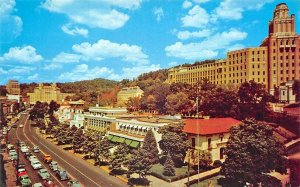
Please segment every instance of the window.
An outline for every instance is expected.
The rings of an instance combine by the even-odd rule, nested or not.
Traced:
[[[211,138],[208,138],[208,149],[212,148],[211,147]]]
[[[220,160],[224,159],[225,152],[225,148],[220,148]]]
[[[220,137],[220,141],[223,142],[223,140],[224,136],[222,135],[218,136]]]

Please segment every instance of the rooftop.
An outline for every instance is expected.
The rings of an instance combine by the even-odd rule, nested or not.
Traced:
[[[184,120],[185,124],[183,131],[187,133],[195,134],[204,135],[216,134],[229,132],[229,129],[234,126],[236,126],[242,123],[242,122],[232,118],[213,118],[209,119],[188,119]],[[198,129],[197,127],[198,125]]]

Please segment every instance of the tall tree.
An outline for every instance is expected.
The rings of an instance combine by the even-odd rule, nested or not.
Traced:
[[[186,153],[190,144],[185,133],[182,132],[183,126],[183,124],[171,124],[161,128],[158,132],[162,134],[162,138],[160,142],[159,140],[159,145],[162,150],[164,155],[167,156],[169,153],[176,167],[178,167],[182,166]]]
[[[52,100],[49,105],[48,113],[50,116],[54,114],[53,113],[59,109],[60,105],[58,104],[56,104],[58,103]]]
[[[165,109],[166,107],[166,112],[173,115],[175,114],[179,114],[188,113],[191,109],[193,105],[192,101],[188,98],[188,95],[182,92],[178,92],[180,93],[171,94],[167,96],[166,100]]]
[[[139,176],[139,178],[144,178],[150,172],[151,164],[147,158],[147,154],[146,150],[140,149],[131,157],[131,158],[128,165],[128,173],[129,175],[135,173],[137,173]]]
[[[171,154],[167,154],[166,160],[164,164],[163,175],[168,176],[174,176],[175,174],[174,164],[172,159],[170,155]]]
[[[37,101],[32,110],[31,109],[29,115],[30,113],[29,119],[32,120],[43,120],[45,116],[45,115],[48,111],[48,104],[45,102],[43,103],[39,101]]]
[[[3,105],[1,101],[0,102],[0,129],[2,129],[4,125],[5,127],[7,123],[5,117],[4,118]]]
[[[152,130],[148,130],[144,139],[144,141],[143,145],[141,149],[144,151],[146,159],[148,159],[150,164],[154,164],[158,163],[159,159],[158,153],[159,153],[157,146],[157,144],[153,133]]]
[[[286,154],[285,150],[284,145],[277,140],[273,135],[273,129],[268,125],[264,123],[253,120],[246,120],[241,126],[233,127],[230,131],[230,136],[225,153],[227,156],[221,170],[221,174],[225,176],[227,182],[236,186],[244,186],[247,182],[252,183],[255,187],[261,182],[265,182],[266,175],[271,172],[275,170],[282,174],[286,172]]]
[[[105,161],[107,161],[109,159],[110,155],[110,154],[109,150],[112,146],[109,140],[105,138],[104,138],[100,141],[99,148],[99,157],[102,162]]]
[[[139,97],[130,97],[127,102],[126,105],[127,110],[130,112],[132,112],[140,110],[141,106],[141,98]]]
[[[129,149],[127,145],[121,144],[119,145],[118,145],[114,152],[111,156],[111,162],[110,162],[112,170],[113,173],[117,173],[121,171],[122,170],[121,166],[126,162],[127,162],[130,155],[129,154]]]

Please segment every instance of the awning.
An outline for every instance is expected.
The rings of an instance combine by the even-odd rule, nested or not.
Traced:
[[[125,139],[125,143],[126,145],[130,145],[132,141],[133,140],[127,139]]]
[[[114,136],[111,140],[113,142],[118,142],[116,141],[120,138],[118,136]]]
[[[126,138],[120,137],[117,141],[117,142],[122,143],[124,143],[125,139]]]
[[[130,144],[131,147],[136,148],[139,146],[140,142],[136,141],[132,141]]]
[[[111,140],[113,137],[113,135],[110,135],[106,138],[109,140]]]

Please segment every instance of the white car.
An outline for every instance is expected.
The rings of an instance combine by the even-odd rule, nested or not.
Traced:
[[[36,153],[40,152],[40,150],[38,146],[34,146],[32,149],[34,153]]]
[[[25,126],[22,124],[20,124],[19,127],[22,128]]]
[[[41,169],[42,169],[42,167],[41,163],[37,160],[33,160],[31,163],[31,165],[34,170]]]
[[[35,160],[38,160],[36,156],[34,155],[33,155],[29,157],[29,161],[31,162]]]
[[[33,187],[43,187],[42,183],[36,183],[31,186]]]
[[[27,146],[22,146],[21,148],[21,152],[24,153],[28,152],[29,150]]]

